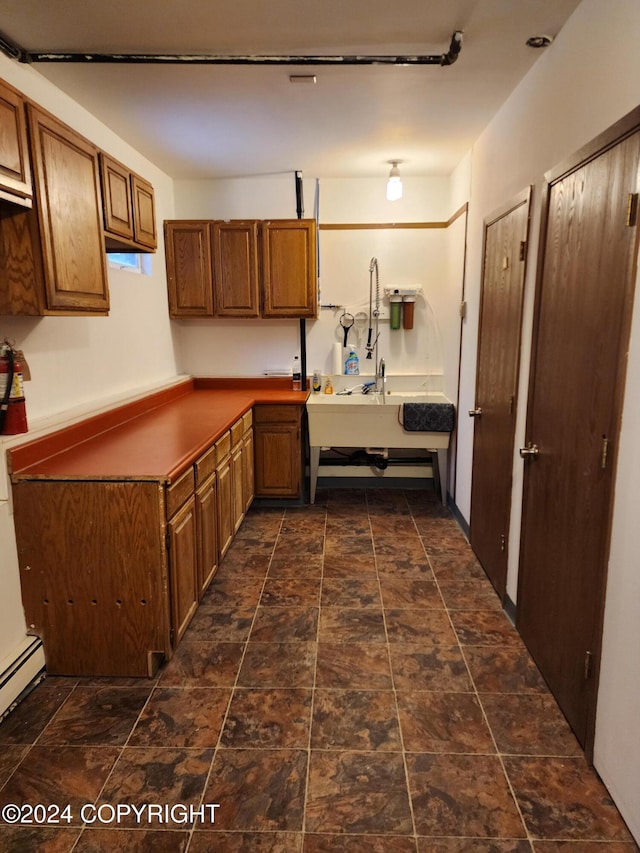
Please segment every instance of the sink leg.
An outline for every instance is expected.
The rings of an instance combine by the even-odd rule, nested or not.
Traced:
[[[310,446],[310,503],[314,504],[315,502],[320,454],[320,446]]]
[[[443,506],[446,506],[447,500],[447,483],[448,479],[447,474],[447,459],[448,453],[447,449],[437,449],[437,465],[438,473],[437,484],[439,487]]]

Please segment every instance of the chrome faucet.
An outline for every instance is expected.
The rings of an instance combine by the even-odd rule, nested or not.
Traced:
[[[376,380],[376,392],[383,393],[383,401],[384,399],[384,393],[386,389],[386,378],[385,363],[384,358],[380,358],[375,378]]]

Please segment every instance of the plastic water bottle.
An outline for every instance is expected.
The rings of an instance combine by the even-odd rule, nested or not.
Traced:
[[[295,391],[302,391],[301,372],[300,362],[298,356],[295,356],[292,365],[292,389]]]

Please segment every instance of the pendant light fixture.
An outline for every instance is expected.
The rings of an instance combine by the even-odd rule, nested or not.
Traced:
[[[392,201],[401,199],[403,194],[403,188],[399,173],[398,164],[403,161],[397,160],[389,160],[391,167],[387,184],[386,195],[387,200]]]

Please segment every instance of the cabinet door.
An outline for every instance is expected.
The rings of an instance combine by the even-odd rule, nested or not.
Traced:
[[[157,237],[153,186],[138,176],[134,174],[131,177],[131,188],[133,203],[134,240],[141,245],[155,250],[157,246]]]
[[[210,224],[206,221],[165,221],[165,244],[170,316],[175,317],[204,316],[213,316],[213,291],[210,243]]]
[[[213,222],[212,235],[214,270],[215,316],[260,317],[259,281],[258,274],[258,225],[257,221],[239,222]]]
[[[218,514],[218,528],[219,556],[220,562],[230,545],[234,534],[233,517],[233,500],[232,477],[231,456],[227,455],[219,463],[216,471],[218,487],[218,500],[217,504]]]
[[[243,453],[242,457],[243,463],[243,485],[244,513],[246,514],[253,500],[254,494],[254,450],[253,429],[250,428],[243,436]]]
[[[8,199],[24,206],[31,206],[32,190],[31,173],[27,145],[26,125],[23,100],[20,94],[0,81],[0,198]]]
[[[130,173],[124,166],[104,154],[100,154],[102,194],[105,230],[128,239],[133,239],[133,210],[131,192]]]
[[[109,306],[97,148],[72,130],[48,115],[29,105],[28,114],[31,133],[35,186],[38,200],[38,214],[47,307],[52,311],[107,313]]]
[[[315,220],[275,220],[262,223],[263,317],[317,317],[316,225]]]
[[[196,512],[198,543],[198,584],[200,599],[206,590],[218,567],[217,502],[217,486],[216,475],[214,474],[196,491]]]
[[[174,649],[187,627],[197,607],[198,601],[196,525],[195,499],[193,495],[168,523],[170,542],[169,548],[173,638]]]
[[[240,439],[240,443],[232,449],[231,466],[232,464],[232,507],[233,529],[234,535],[240,527],[244,514],[244,494],[243,490],[244,486],[243,467],[243,445]]]

